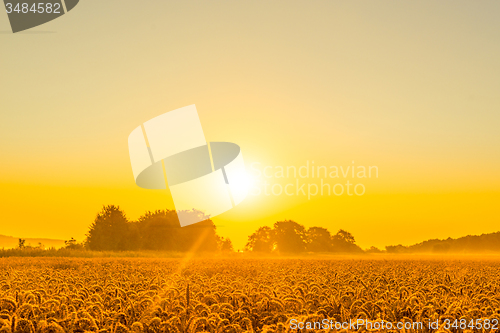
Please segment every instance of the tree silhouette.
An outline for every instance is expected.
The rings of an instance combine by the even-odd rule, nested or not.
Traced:
[[[248,237],[248,241],[246,245],[245,244],[245,249],[248,251],[260,252],[264,252],[268,253],[272,251],[274,246],[274,233],[272,229],[266,226],[261,227],[255,232]]]
[[[342,229],[340,229],[332,238],[332,251],[337,252],[344,252],[349,253],[362,252],[364,251],[355,244],[355,240],[352,234]]]
[[[215,226],[208,216],[197,210],[183,211],[178,213],[174,210],[158,210],[153,213],[148,212],[141,216],[135,224],[132,224],[131,228],[136,234],[135,236],[138,240],[138,244],[139,248],[149,250],[182,251],[213,251],[217,250],[219,245]],[[181,228],[177,214],[183,214],[183,217],[203,221]]]
[[[307,233],[304,226],[296,222],[289,220],[284,221],[279,221],[274,224],[274,235],[276,243],[277,250],[283,253],[298,253],[302,252],[306,250],[307,238]]]
[[[79,250],[83,250],[84,248],[84,244],[82,243],[78,243],[73,237],[69,240],[65,241],[65,247],[66,249]]]
[[[103,207],[96,217],[89,229],[85,243],[86,247],[91,250],[109,250],[113,251],[120,250],[152,250],[175,251],[215,251],[222,247],[226,250],[232,249],[232,245],[229,239],[220,244],[220,238],[216,233],[216,227],[207,215],[197,210],[189,210],[177,212],[173,210],[158,210],[154,212],[147,212],[136,221],[130,222],[118,206],[111,205]],[[193,221],[202,221],[185,227],[180,226],[178,215]],[[76,241],[72,240],[66,242],[66,248],[77,248]]]
[[[285,221],[279,221],[274,224],[273,228],[267,227],[261,227],[255,232],[248,237],[248,241],[244,250],[256,252],[271,252],[275,250],[282,253],[298,253],[306,251],[315,252],[363,253],[363,249],[356,245],[353,235],[346,231],[341,229],[335,235],[331,236],[330,232],[325,228],[321,227],[311,227],[306,230],[304,226],[294,221],[287,220]]]
[[[469,235],[455,239],[449,237],[446,239],[432,239],[424,241],[423,242],[408,246],[398,245],[386,246],[386,251],[389,253],[474,253],[486,251],[500,251],[500,232],[495,232],[495,233],[476,235]]]
[[[87,236],[86,243],[89,249],[94,250],[126,250],[128,244],[129,228],[128,221],[124,213],[118,206],[109,205],[103,207],[100,213],[98,213],[94,221],[91,225]]]
[[[226,252],[233,252],[234,250],[233,245],[230,239],[228,238],[219,237],[219,247],[221,251]]]
[[[407,247],[400,244],[396,245],[394,245],[386,246],[386,252],[389,253],[406,253],[410,252]]]
[[[337,234],[333,236],[333,239],[337,241],[342,241],[347,243],[354,244],[355,242],[355,240],[352,234],[342,229],[340,229],[337,233]]]
[[[180,237],[181,251],[187,251],[194,252],[199,251],[212,252],[218,249],[218,237],[216,233],[216,227],[212,220],[207,216],[196,210],[183,212],[189,214],[197,214],[199,219],[200,213],[205,220],[180,228]]]
[[[136,230],[140,248],[147,250],[178,250],[180,245],[177,241],[179,238],[179,231],[180,227],[176,213],[174,210],[158,210],[152,213],[148,211],[138,219]]]
[[[307,250],[313,252],[327,252],[332,250],[332,241],[330,232],[326,228],[320,227],[312,227],[307,230],[307,235],[308,241],[307,246]]]
[[[370,253],[382,253],[383,251],[378,248],[374,246],[371,246],[369,249],[365,250],[365,252]]]

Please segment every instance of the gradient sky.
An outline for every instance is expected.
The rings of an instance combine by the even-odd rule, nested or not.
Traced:
[[[132,220],[146,211],[174,207],[166,192],[141,189],[134,184],[128,153],[127,137],[136,126],[162,113],[195,103],[208,141],[231,141],[240,145],[247,166],[256,161],[263,165],[302,166],[308,161],[327,166],[374,165],[379,168],[379,178],[366,181],[366,195],[359,197],[251,197],[234,209],[214,218],[220,234],[232,238],[236,248],[242,248],[248,235],[261,225],[272,225],[276,220],[293,219],[307,226],[323,226],[335,233],[340,227],[352,232],[361,247],[414,243],[431,238],[443,238],[499,231],[500,167],[500,1],[445,1],[178,1],[84,0],[69,14],[26,32],[11,35],[6,13],[0,15],[0,234],[22,237],[71,238],[83,239],[89,225],[103,204],[119,204]]]

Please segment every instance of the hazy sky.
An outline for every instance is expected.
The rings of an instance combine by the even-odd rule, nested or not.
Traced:
[[[250,197],[238,207],[213,219],[222,235],[232,238],[237,248],[242,248],[248,235],[259,226],[290,218],[307,226],[323,226],[334,232],[341,228],[351,231],[362,247],[413,243],[426,239],[498,231],[500,188],[500,42],[500,1],[443,1],[176,1],[84,0],[67,15],[24,33],[11,34],[6,14],[0,14],[0,234],[23,237],[82,238],[102,204],[118,204],[132,220],[147,210],[173,208],[172,201],[164,192],[140,189],[134,184],[126,139],[136,126],[162,113],[195,103],[208,141],[231,141],[240,144],[245,162],[298,167],[309,161],[328,166],[370,165],[379,167],[379,178],[367,180],[365,196],[300,197],[272,196]]]

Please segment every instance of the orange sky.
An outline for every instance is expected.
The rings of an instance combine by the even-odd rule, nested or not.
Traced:
[[[333,232],[341,228],[351,231],[362,247],[412,243],[427,239],[498,231],[498,200],[500,196],[500,120],[498,92],[500,88],[500,41],[499,2],[433,1],[406,2],[340,1],[228,1],[158,2],[141,5],[131,0],[82,1],[69,15],[24,33],[9,34],[7,15],[0,15],[0,36],[2,51],[0,66],[0,234],[22,237],[82,238],[102,204],[119,204],[133,220],[145,211],[173,207],[171,200],[163,191],[144,190],[135,185],[128,156],[127,139],[130,132],[141,123],[165,112],[195,103],[208,141],[228,141],[240,144],[246,164],[300,166],[309,161],[328,166],[371,165],[379,168],[379,178],[363,181],[367,188],[364,196],[314,197],[262,196],[249,198],[236,208],[214,218],[220,234],[231,237],[238,249],[258,226],[290,218],[307,226],[325,226]]]

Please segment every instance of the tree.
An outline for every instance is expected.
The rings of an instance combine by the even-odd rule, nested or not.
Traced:
[[[131,229],[137,234],[138,246],[143,249],[150,250],[177,251],[190,251],[194,252],[201,251],[216,251],[219,245],[215,226],[208,216],[197,210],[193,210],[177,212],[174,210],[158,210],[153,213],[148,212],[139,218],[136,224],[131,225]],[[183,218],[192,219],[200,222],[187,226],[181,228],[177,214],[182,214]]]
[[[19,238],[18,243],[18,248],[22,249],[26,247],[25,242],[26,244],[26,240],[24,239]]]
[[[400,244],[393,246],[386,246],[386,252],[389,253],[408,253],[410,252],[407,247]]]
[[[314,252],[327,252],[332,250],[331,234],[326,228],[318,227],[312,227],[307,230],[307,250]]]
[[[277,250],[283,253],[299,253],[305,251],[306,247],[307,239],[307,233],[305,227],[296,222],[289,220],[284,221],[279,221],[274,224],[274,232]]]
[[[100,213],[98,213],[94,221],[90,227],[87,236],[86,243],[89,249],[101,251],[106,250],[126,250],[128,246],[129,228],[128,221],[124,213],[118,206],[110,205],[103,207]]]
[[[213,252],[218,250],[218,236],[216,232],[216,226],[210,218],[209,216],[198,210],[192,209],[178,212],[179,216],[182,216],[184,221],[186,218],[192,218],[196,221],[202,221],[180,228],[180,239],[181,251],[186,251],[195,252],[199,251],[204,252]]]
[[[147,250],[168,250],[173,251],[180,250],[178,242],[180,235],[180,227],[175,210],[158,210],[154,212],[147,212],[138,219],[136,227],[137,236],[140,248]]]
[[[334,239],[338,241],[343,241],[347,243],[354,244],[355,242],[355,240],[352,234],[342,229],[340,229],[335,236],[333,236]]]
[[[218,241],[219,245],[219,249],[223,252],[233,252],[234,250],[233,245],[230,239],[229,238],[219,237]]]
[[[335,252],[343,252],[350,253],[363,252],[361,248],[355,244],[355,240],[352,234],[342,229],[340,229],[332,238],[332,250]]]
[[[246,245],[245,244],[245,249],[248,251],[260,252],[264,252],[268,253],[272,251],[274,247],[274,233],[272,229],[268,226],[264,226],[259,228],[259,229],[248,237],[248,241]]]
[[[365,252],[370,253],[382,253],[383,251],[378,248],[374,246],[371,246],[370,248],[365,251]]]
[[[78,243],[73,237],[69,240],[65,241],[65,247],[63,248],[74,250],[83,250],[84,248],[84,244],[82,243]]]

